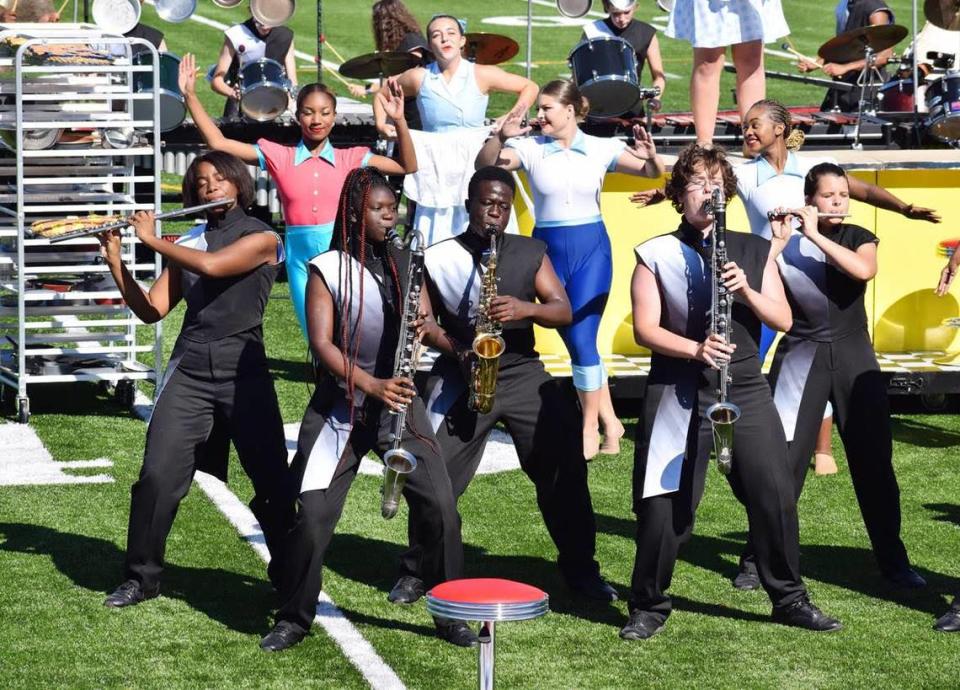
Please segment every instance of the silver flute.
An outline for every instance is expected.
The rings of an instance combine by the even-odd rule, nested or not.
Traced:
[[[711,264],[711,333],[719,335],[728,346],[731,341],[733,296],[728,292],[722,277],[724,265],[728,262],[726,247],[726,201],[721,188],[715,188],[705,211],[715,219],[711,236],[712,253]],[[707,409],[706,415],[711,423],[718,470],[725,475],[729,474],[732,468],[734,425],[741,416],[741,408],[727,400],[728,388],[733,379],[728,370],[729,360],[725,357],[719,367],[718,378],[717,401]]]
[[[767,214],[768,220],[782,219],[789,215],[798,216],[798,210],[794,210],[770,211]],[[850,216],[852,214],[846,213],[817,212],[817,218],[845,218]]]

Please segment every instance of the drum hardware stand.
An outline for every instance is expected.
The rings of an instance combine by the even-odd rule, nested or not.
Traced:
[[[914,91],[913,118],[913,131],[914,145],[918,148],[921,144],[919,105],[919,62],[917,53],[918,15],[918,0],[913,0],[912,5],[912,39],[911,43],[913,86]]]
[[[863,114],[875,115],[876,111],[876,95],[874,87],[877,82],[882,80],[882,76],[876,66],[876,53],[870,45],[864,45],[864,58],[865,64],[858,78],[857,84],[861,89],[858,107],[857,121],[854,134],[854,141],[851,147],[855,150],[862,150],[863,146],[860,140]]]
[[[531,79],[532,63],[532,14],[533,0],[527,0],[527,12],[526,35],[526,56],[525,75],[528,80]]]

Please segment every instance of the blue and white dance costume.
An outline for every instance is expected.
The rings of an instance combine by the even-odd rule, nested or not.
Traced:
[[[568,295],[573,313],[573,323],[559,331],[571,357],[574,385],[578,390],[591,391],[602,388],[607,378],[597,347],[597,336],[601,319],[611,287],[613,270],[611,246],[600,212],[600,194],[606,173],[615,169],[619,157],[626,147],[624,141],[589,136],[579,130],[569,149],[562,148],[553,138],[542,136],[509,139],[505,145],[515,151],[522,167],[526,171],[533,197],[536,220],[533,236],[547,243],[547,253]]]

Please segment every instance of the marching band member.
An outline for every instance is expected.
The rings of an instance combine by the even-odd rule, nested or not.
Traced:
[[[616,599],[616,591],[601,578],[594,556],[596,528],[577,426],[576,406],[555,379],[547,374],[534,347],[533,323],[552,329],[571,321],[571,309],[542,241],[506,232],[516,185],[511,175],[502,169],[487,166],[472,176],[467,204],[470,221],[465,233],[429,247],[426,252],[426,287],[424,341],[441,352],[424,391],[428,412],[441,447],[456,497],[463,494],[477,469],[489,434],[498,422],[503,423],[513,438],[522,468],[535,485],[539,510],[558,551],[558,566],[572,590],[591,598],[608,601]],[[474,411],[469,404],[472,352],[486,269],[493,231],[497,236],[496,295],[489,303],[488,317],[501,325],[505,349],[499,359],[493,403],[489,413]],[[424,592],[420,541],[414,538],[409,551],[402,557],[402,575],[388,597],[392,601],[407,604],[417,600]],[[417,505],[410,505],[411,537],[439,517]],[[421,484],[427,478],[415,471],[408,480],[408,486]]]
[[[734,172],[720,149],[689,146],[680,153],[666,192],[683,217],[678,231],[646,241],[636,248],[637,262],[631,287],[636,342],[654,351],[642,415],[637,431],[634,477],[634,509],[637,519],[637,549],[631,587],[630,618],[619,634],[623,639],[646,639],[661,631],[672,608],[668,590],[680,545],[692,534],[695,513],[703,493],[713,432],[705,410],[717,400],[718,368],[727,364],[730,374],[729,401],[740,407],[729,483],[747,507],[750,534],[756,547],[761,581],[773,603],[773,621],[817,631],[836,631],[842,626],[811,603],[800,577],[796,504],[783,431],[757,356],[761,321],[777,329],[790,330],[790,309],[767,241],[748,233],[726,233],[728,259],[721,276],[714,275],[708,246],[714,220],[704,207],[717,187],[729,198],[735,192]],[[721,280],[734,297],[728,343],[718,333],[709,333],[712,280]]]
[[[574,315],[572,324],[559,329],[573,363],[573,377],[583,409],[583,450],[588,461],[599,452],[617,454],[624,430],[613,408],[605,371],[597,347],[597,334],[611,286],[613,268],[610,242],[601,215],[599,201],[605,175],[609,171],[654,178],[661,176],[664,169],[651,137],[642,127],[634,127],[635,144],[628,148],[622,140],[601,138],[584,134],[576,123],[586,115],[589,104],[572,82],[556,80],[545,85],[540,93],[537,117],[542,129],[542,136],[524,137],[532,128],[521,126],[519,117],[511,116],[481,150],[476,162],[477,167],[495,164],[507,170],[525,169],[532,189],[536,222],[533,235],[546,243],[548,254],[569,297]],[[603,422],[604,444],[600,447],[598,423]]]
[[[754,158],[734,168],[737,178],[737,192],[746,209],[751,231],[770,240],[771,230],[768,214],[777,208],[795,208],[804,205],[804,182],[806,174],[815,166],[833,159],[802,156],[791,150],[788,141],[791,135],[791,115],[782,104],[772,100],[763,100],[754,104],[748,112],[743,125],[744,146]],[[907,218],[937,223],[941,220],[934,210],[908,204],[882,188],[853,177],[848,177],[849,197],[881,208],[899,213]],[[739,589],[755,589],[759,584],[749,547],[741,562],[741,568],[734,582]],[[803,290],[803,285],[794,285],[792,281],[799,278],[796,274],[784,273],[784,280],[788,288]],[[762,350],[764,354],[772,342],[775,333],[765,328]],[[779,258],[781,266],[799,262],[801,258],[791,255],[784,255]],[[793,425],[784,423],[788,443],[795,439]],[[824,426],[832,425],[832,420],[821,421],[821,433]],[[808,441],[804,440],[800,446],[808,448]]]
[[[644,65],[648,65],[651,78],[651,86],[660,88],[660,96],[649,101],[648,106],[654,111],[659,111],[666,86],[666,81],[655,27],[634,18],[636,10],[636,0],[603,0],[603,9],[609,16],[585,25],[580,40],[591,39],[606,36],[619,37],[628,42],[634,50],[636,57],[637,78],[641,77]],[[622,118],[643,117],[643,102],[637,104],[637,111],[619,116]]]
[[[254,145],[226,138],[206,112],[195,92],[195,58],[187,53],[180,64],[179,85],[190,113],[207,146],[212,149],[231,153],[247,163],[268,170],[277,187],[283,206],[288,277],[291,299],[303,332],[306,337],[305,297],[308,261],[329,248],[340,191],[347,175],[357,167],[371,166],[386,174],[402,174],[416,171],[416,158],[403,114],[403,93],[393,81],[376,95],[378,100],[395,121],[398,134],[399,161],[373,154],[366,147],[334,148],[329,139],[336,118],[336,96],[320,82],[306,85],[298,93],[296,115],[301,128],[301,141],[295,146],[282,145],[262,138]]]
[[[266,651],[280,651],[298,643],[311,627],[321,587],[323,559],[363,456],[371,449],[381,457],[392,445],[392,411],[399,405],[408,406],[402,446],[417,457],[416,483],[408,483],[404,492],[412,506],[421,506],[436,518],[416,532],[423,550],[424,576],[431,584],[460,577],[463,565],[460,523],[451,486],[435,439],[411,380],[392,376],[405,298],[399,276],[406,276],[409,252],[392,249],[384,239],[397,223],[397,200],[386,179],[376,171],[361,169],[350,171],[344,184],[330,250],[312,259],[306,295],[310,347],[320,366],[320,377],[302,423],[292,470],[298,486],[297,517],[289,536],[280,587],[281,603],[273,630],[260,643]],[[463,647],[477,644],[477,638],[463,621],[436,619],[438,635]]]
[[[727,46],[731,46],[732,59],[736,69],[736,100],[741,117],[748,106],[765,96],[765,78],[763,45],[789,33],[780,0],[726,0],[720,3],[709,0],[677,0],[670,14],[665,34],[669,37],[687,41],[693,46],[693,63],[689,93],[698,143],[710,143],[713,139],[720,96],[720,81],[725,60]]]
[[[810,72],[819,70],[835,80],[849,84],[855,88],[847,92],[832,89],[828,89],[824,100],[820,107],[821,111],[839,110],[845,112],[857,112],[862,89],[857,85],[866,60],[861,59],[848,63],[824,63],[823,58],[818,58],[815,63],[801,58],[797,66],[800,72]],[[837,35],[864,27],[893,24],[895,20],[893,12],[884,0],[839,0],[835,9]],[[892,47],[875,54],[875,66],[880,75],[874,88],[874,94],[868,94],[868,98],[875,96],[877,90],[889,78],[887,72],[883,69],[893,55]]]
[[[517,100],[509,112],[497,120],[498,125],[509,115],[524,116],[535,100],[537,91],[535,83],[521,76],[509,73],[496,66],[474,64],[461,55],[466,41],[460,22],[454,16],[439,14],[427,24],[427,40],[435,61],[423,67],[415,67],[399,75],[398,81],[405,94],[416,96],[423,132],[449,135],[433,139],[437,142],[431,147],[429,138],[418,138],[423,157],[430,156],[432,164],[423,166],[426,171],[437,170],[437,178],[421,183],[429,188],[420,188],[414,196],[410,187],[404,189],[417,203],[414,227],[421,232],[429,244],[460,234],[469,222],[460,196],[456,196],[456,203],[445,205],[452,194],[445,187],[458,194],[465,187],[469,177],[469,161],[474,158],[485,134],[475,130],[483,127],[490,91],[517,94]],[[395,137],[392,126],[387,124],[383,107],[375,102],[374,111],[377,129],[387,138]],[[475,129],[468,135],[466,129]]]
[[[227,445],[209,442],[215,419],[224,421],[243,467],[252,482],[255,494],[250,506],[261,526],[273,560],[268,572],[276,585],[284,537],[293,519],[293,498],[288,486],[287,454],[282,420],[264,349],[261,319],[283,255],[282,242],[270,227],[244,213],[255,197],[252,181],[243,162],[223,152],[209,152],[195,159],[182,180],[185,207],[225,198],[235,198],[233,205],[207,210],[207,219],[174,245],[155,236],[154,214],[140,211],[130,219],[140,241],[166,259],[168,265],[148,291],[141,287],[123,264],[119,232],[101,235],[101,251],[127,305],[143,322],[152,323],[165,318],[182,299],[188,305],[181,330],[154,402],[139,479],[132,488],[124,582],[103,602],[108,607],[127,607],[158,596],[166,539],[181,501],[188,492],[196,469],[206,470],[226,481]]]
[[[226,97],[223,114],[223,120],[234,120],[240,118],[240,76],[243,68],[264,58],[273,60],[283,66],[293,88],[297,86],[296,63],[293,31],[285,26],[268,27],[262,24],[251,16],[246,21],[229,27],[224,33],[224,39],[210,83],[211,90]]]
[[[867,318],[863,300],[867,282],[877,274],[877,237],[864,228],[843,222],[842,217],[818,217],[818,213],[848,214],[849,182],[843,169],[829,162],[814,166],[805,176],[805,207],[772,220],[773,250],[782,257],[780,263],[794,315],[793,325],[779,343],[771,373],[771,387],[789,442],[789,460],[793,469],[797,496],[801,493],[823,407],[829,399],[832,403],[861,512],[882,575],[899,588],[924,587],[924,579],[911,568],[901,537],[899,490],[892,463],[892,436],[885,380],[880,371],[867,328]],[[800,232],[793,232],[792,219],[800,221]]]

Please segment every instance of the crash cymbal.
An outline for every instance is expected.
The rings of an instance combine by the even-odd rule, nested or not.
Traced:
[[[351,59],[341,65],[338,70],[341,75],[357,79],[369,79],[381,77],[387,77],[399,74],[419,64],[420,60],[417,56],[409,53],[393,52],[381,52],[361,55]]]
[[[506,36],[489,33],[467,33],[465,37],[466,41],[463,51],[464,56],[478,64],[493,65],[502,63],[514,57],[519,51],[519,46],[517,42]]]
[[[938,27],[946,30],[955,31],[960,30],[960,0],[926,0],[924,4],[924,15],[930,22]]]
[[[894,24],[888,25],[872,25],[840,34],[823,44],[817,54],[826,61],[834,63],[847,63],[862,59],[864,55],[864,48],[869,45],[875,53],[897,45],[907,35],[908,31],[905,27]]]

